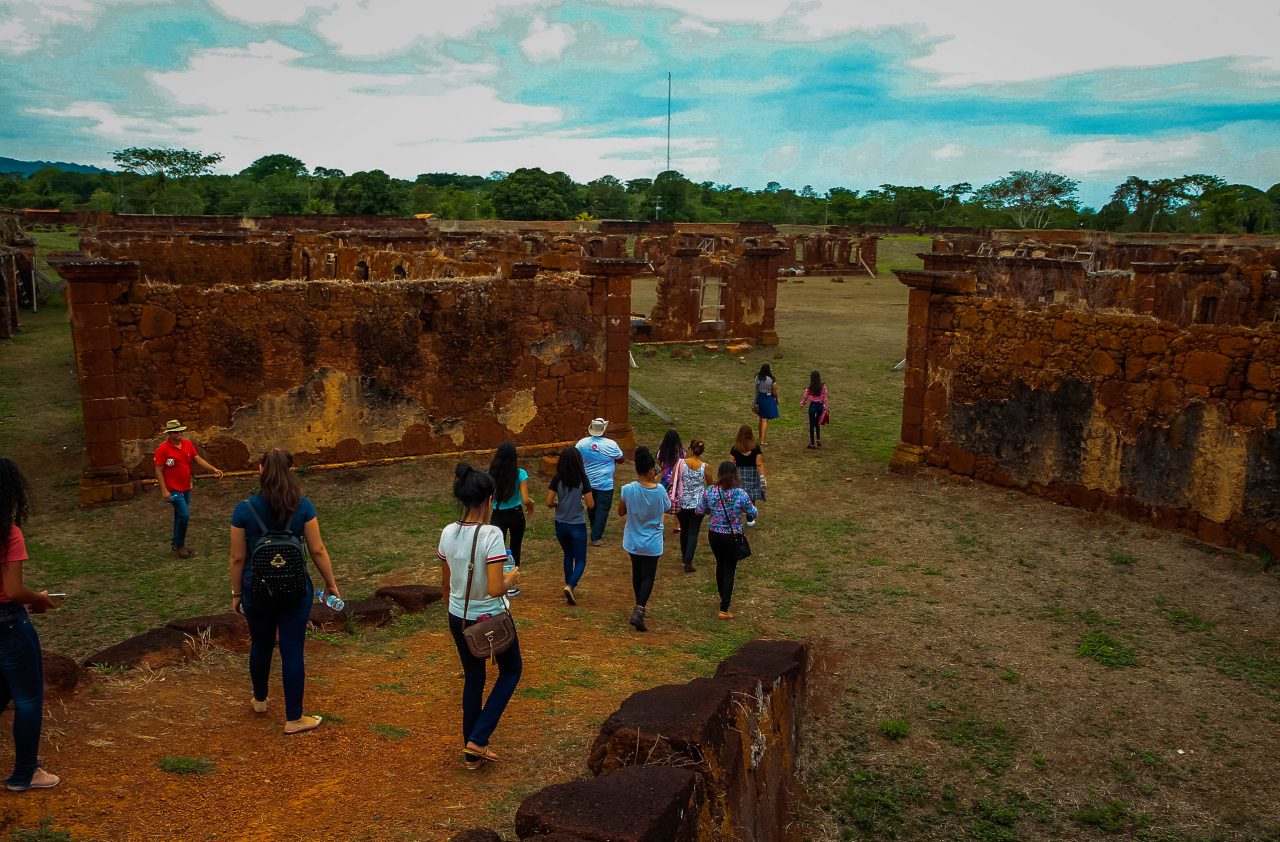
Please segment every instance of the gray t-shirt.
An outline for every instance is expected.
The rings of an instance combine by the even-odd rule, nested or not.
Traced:
[[[570,488],[561,489],[559,479],[553,479],[548,488],[557,494],[557,501],[554,519],[559,522],[570,524],[586,524],[586,509],[584,503],[584,494],[591,491],[590,487],[577,486]]]

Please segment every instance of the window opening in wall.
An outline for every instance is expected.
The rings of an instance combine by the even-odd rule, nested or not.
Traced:
[[[402,264],[398,264],[394,267],[393,274],[398,279],[404,279],[408,276],[405,268]]]
[[[723,323],[723,290],[725,283],[721,277],[710,276],[701,278],[699,319],[700,323]]]
[[[311,256],[308,250],[304,249],[302,252],[303,274],[304,279],[308,282],[312,280],[311,269]]]
[[[360,260],[356,266],[356,280],[367,281],[369,280],[369,266],[365,260]]]
[[[628,258],[634,258],[636,254],[636,243],[637,239],[635,235],[628,235],[626,238],[626,242],[625,253]]]
[[[1213,324],[1216,320],[1216,312],[1219,300],[1215,297],[1210,297],[1206,296],[1201,298],[1198,302],[1193,313],[1193,322],[1199,324]]]
[[[700,251],[705,254],[713,254],[716,249],[716,239],[709,237],[707,237],[702,239],[698,246]]]
[[[798,261],[803,261],[804,257],[804,243],[798,240],[795,244],[795,259]]]
[[[332,253],[326,253],[325,258],[325,266],[326,276],[330,279],[336,279],[337,271],[337,265],[336,254]]]

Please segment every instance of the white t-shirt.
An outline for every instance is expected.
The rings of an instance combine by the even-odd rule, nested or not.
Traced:
[[[576,446],[582,454],[586,471],[591,489],[601,491],[611,491],[614,487],[614,476],[617,460],[623,458],[623,452],[614,440],[601,436],[588,436],[580,440]]]
[[[455,522],[442,530],[437,552],[439,558],[448,564],[450,573],[449,600],[449,613],[471,621],[483,615],[493,615],[509,608],[505,596],[491,598],[488,594],[488,564],[501,564],[507,560],[505,545],[501,531],[497,526]],[[470,599],[465,618],[463,612],[466,585],[471,556],[471,550],[477,527],[480,531],[475,553],[476,565],[473,577]]]

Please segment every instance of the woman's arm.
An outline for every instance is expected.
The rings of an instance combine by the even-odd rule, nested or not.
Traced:
[[[714,480],[712,474],[710,465],[707,463],[703,463],[703,473],[705,481],[707,485],[713,484]]]
[[[756,470],[763,481],[765,474],[762,453],[758,453],[756,457]]]
[[[33,613],[43,613],[51,608],[55,607],[53,603],[49,598],[47,591],[36,592],[27,587],[23,581],[23,565],[21,559],[7,562],[0,566],[3,572],[0,580],[3,586],[3,591],[10,601],[28,605]]]
[[[586,491],[583,495],[584,505],[589,509],[593,509],[595,506],[593,495],[591,491]]]
[[[532,515],[534,511],[534,502],[527,488],[527,480],[520,483],[520,491],[522,502],[526,510],[526,515]]]
[[[742,511],[748,514],[750,520],[755,520],[758,516],[758,509],[752,502],[747,494],[740,489],[736,489],[741,493],[740,499],[742,504]]]
[[[447,599],[451,594],[451,573],[449,565],[446,560],[441,559],[441,569],[442,573],[441,584],[441,589]]]
[[[547,492],[546,503],[546,507],[553,509],[556,507],[556,492],[549,488]]]
[[[313,518],[304,525],[304,537],[314,565],[324,580],[326,593],[337,596],[341,596],[332,571],[331,560],[322,540],[317,518]]]
[[[247,556],[247,547],[244,529],[233,525],[230,529],[230,545],[229,574],[231,589],[231,608],[233,613],[242,613],[242,595],[243,572]]]

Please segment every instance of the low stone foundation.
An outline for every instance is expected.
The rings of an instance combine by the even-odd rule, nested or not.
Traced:
[[[795,763],[806,694],[808,645],[791,641],[759,640],[746,643],[738,653],[722,662],[714,677],[695,679],[683,685],[668,685],[632,694],[605,723],[591,750],[587,766],[596,777],[546,787],[525,799],[516,813],[515,830],[518,838],[552,842],[704,842],[711,840],[753,840],[757,842],[791,842],[799,837],[787,828],[797,786]],[[500,838],[487,829],[471,829],[454,836],[452,842]]]

